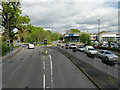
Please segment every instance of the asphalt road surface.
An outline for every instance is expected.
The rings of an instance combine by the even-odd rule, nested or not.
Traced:
[[[34,49],[30,49],[24,48],[24,50],[15,56],[4,63],[3,62],[2,69],[2,87],[5,88],[27,88],[25,87],[32,88],[44,88],[42,89],[49,88],[96,88],[96,87],[81,71],[66,57],[58,51],[55,50],[55,49],[36,46]],[[41,53],[44,51],[46,50],[48,51],[48,55],[45,55]]]

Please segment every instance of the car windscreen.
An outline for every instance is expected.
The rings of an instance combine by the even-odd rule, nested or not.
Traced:
[[[71,46],[76,46],[76,44],[71,44]]]
[[[112,54],[112,52],[105,52],[105,54]]]
[[[93,48],[88,48],[88,50],[96,50]]]
[[[83,47],[77,47],[80,48],[85,48]]]
[[[32,44],[33,44],[33,42],[29,43]]]

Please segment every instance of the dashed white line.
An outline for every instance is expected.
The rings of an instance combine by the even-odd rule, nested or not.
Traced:
[[[52,58],[50,54],[49,56],[50,60],[51,72],[51,88],[53,88],[53,69],[52,62]]]
[[[43,61],[43,69],[45,69],[45,61]]]
[[[45,84],[46,80],[45,82],[46,78],[45,74],[43,74],[43,90],[45,90],[45,86],[46,86]]]
[[[44,60],[44,55],[43,58]]]

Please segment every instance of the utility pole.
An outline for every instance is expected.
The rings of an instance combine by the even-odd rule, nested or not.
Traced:
[[[53,28],[54,30],[53,25],[55,24],[52,24],[52,35],[53,33]]]
[[[97,19],[98,23],[98,44],[100,41],[100,34],[99,36],[100,32],[100,19]]]
[[[53,28],[54,30],[53,25],[55,24],[52,24],[52,36],[53,34]],[[53,47],[53,43],[52,41],[52,45]],[[52,37],[53,39],[53,36]]]

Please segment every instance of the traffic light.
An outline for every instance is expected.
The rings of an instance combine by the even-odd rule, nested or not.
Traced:
[[[10,43],[13,43],[13,40],[10,40]]]
[[[48,41],[47,39],[44,39],[44,45],[47,45]]]
[[[7,46],[10,46],[10,40],[7,40]]]

